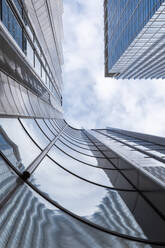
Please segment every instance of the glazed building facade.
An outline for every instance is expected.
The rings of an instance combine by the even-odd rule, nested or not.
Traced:
[[[124,1],[116,0],[104,0],[105,34],[105,76],[109,77],[113,77],[117,79],[142,79],[165,78],[165,72],[164,67],[165,59],[164,55],[165,33],[165,29],[164,25],[165,21],[165,0],[148,0],[144,1],[138,0],[132,1],[122,0]]]
[[[22,248],[85,247],[89,248],[130,247],[157,248],[165,246],[164,232],[165,226],[164,193],[164,163],[165,139],[158,137],[111,128],[92,130],[76,129],[68,125],[62,114],[62,91],[61,66],[63,62],[61,45],[62,35],[62,24],[61,20],[62,10],[61,1],[7,1],[1,0],[0,43],[0,154],[0,248],[10,248],[17,247]],[[37,41],[40,48],[40,53],[36,45]],[[32,62],[27,54],[31,54]],[[45,23],[41,23],[44,18]]]

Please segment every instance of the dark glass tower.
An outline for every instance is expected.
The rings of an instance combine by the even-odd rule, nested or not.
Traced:
[[[61,65],[63,61],[61,48],[62,28],[61,16],[62,12],[61,1],[37,1],[1,0],[0,43],[0,248],[71,248],[114,248],[156,248],[165,247],[164,231],[165,227],[165,200],[164,196],[165,182],[165,138],[158,137],[112,128],[89,130],[79,129],[69,126],[63,118],[62,109],[62,90]]]
[[[161,78],[165,77],[164,63],[165,63],[164,51],[165,39],[165,30],[164,26],[165,20],[165,0],[135,0],[131,1],[127,0],[105,0],[104,3],[105,29],[105,75],[111,77],[126,79],[134,78],[133,79]]]

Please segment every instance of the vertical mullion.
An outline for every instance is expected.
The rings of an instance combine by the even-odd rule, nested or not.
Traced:
[[[2,0],[0,0],[0,19],[2,22]]]
[[[31,175],[37,168],[40,164],[41,162],[45,157],[49,151],[53,146],[59,138],[63,132],[67,125],[68,124],[66,124],[53,140],[49,143],[45,149],[41,151],[41,152],[33,161],[27,168],[23,173],[23,177],[25,180],[29,178]]]

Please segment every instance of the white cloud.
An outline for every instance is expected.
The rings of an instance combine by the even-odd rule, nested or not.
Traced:
[[[64,110],[67,121],[72,125],[76,127],[82,127],[90,128],[111,126],[115,127],[160,135],[165,136],[165,112],[164,108],[165,104],[165,82],[162,80],[116,80],[104,77],[104,52],[103,29],[103,0],[92,0],[88,1],[80,0],[68,1],[70,0],[64,0],[64,35],[65,39],[64,44],[64,56],[65,62],[63,70],[64,74]]]

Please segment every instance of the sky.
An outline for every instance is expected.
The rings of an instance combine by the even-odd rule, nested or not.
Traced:
[[[64,84],[63,103],[64,115],[68,123],[74,127],[81,128],[99,128],[114,127],[133,131],[137,131],[161,136],[165,136],[165,80],[117,80],[104,77],[104,49],[103,0],[64,0],[64,12],[63,19],[64,37],[63,48],[64,54],[63,77]]]

